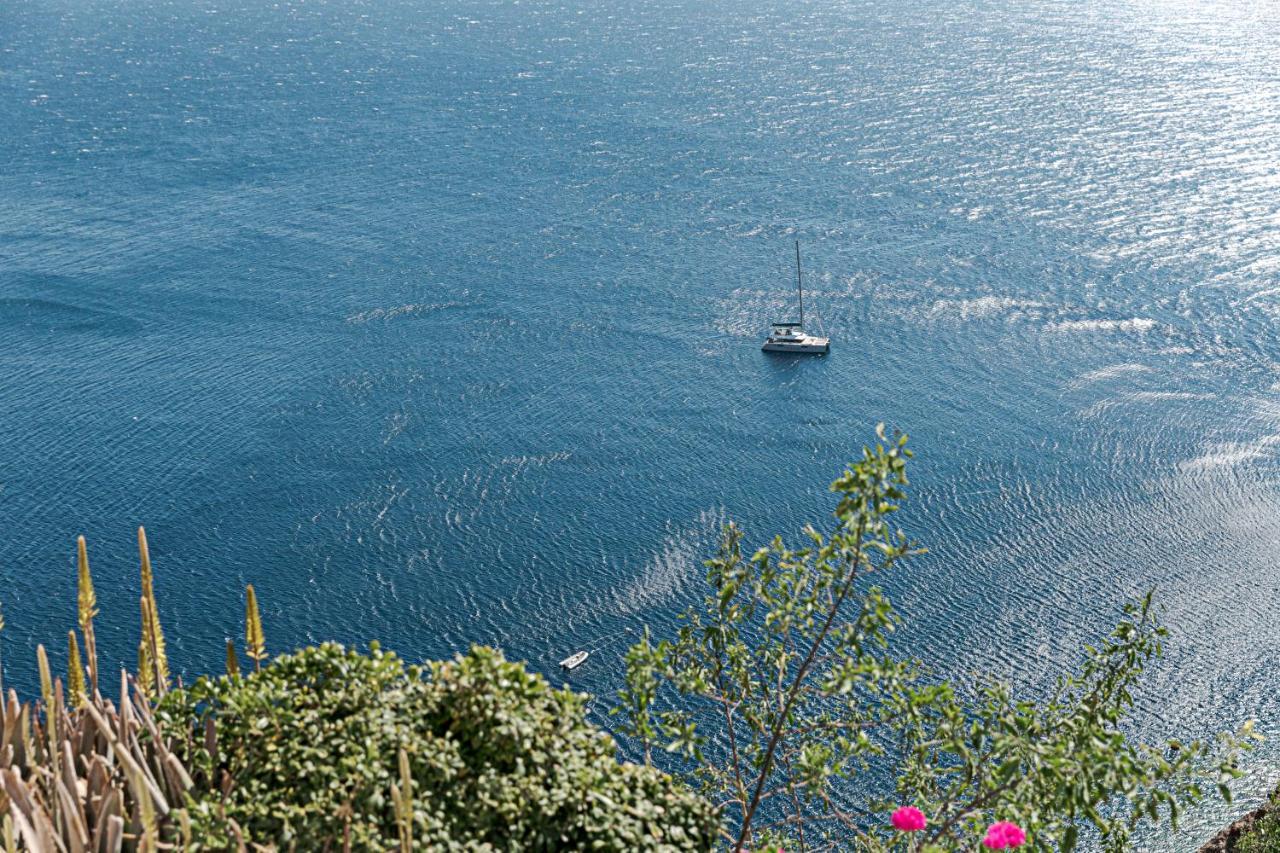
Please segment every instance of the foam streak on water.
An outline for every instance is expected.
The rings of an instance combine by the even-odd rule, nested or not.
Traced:
[[[906,524],[932,551],[889,585],[911,623],[902,643],[954,674],[993,669],[1034,692],[1112,622],[1123,599],[1156,585],[1174,631],[1134,726],[1202,735],[1255,715],[1280,732],[1274,668],[1280,622],[1280,403],[1280,13],[1273,2],[928,0],[913,4],[787,0],[300,3],[84,0],[17,0],[0,5],[0,574],[9,680],[30,690],[34,643],[53,644],[73,619],[72,537],[89,535],[103,610],[100,645],[111,661],[129,661],[136,639],[133,525],[148,525],[173,657],[188,674],[220,666],[223,636],[238,635],[242,583],[257,584],[273,649],[323,638],[384,641],[411,657],[448,655],[472,642],[494,642],[547,673],[565,652],[646,622],[668,630],[726,516],[760,538],[826,516],[826,484],[880,419],[910,430],[920,455]],[[813,304],[834,344],[830,358],[793,361],[759,353],[763,324],[788,311],[791,239],[803,241]],[[573,677],[598,694],[617,688],[617,643]],[[1280,773],[1280,738],[1272,738],[1241,794],[1257,798]],[[1165,848],[1181,850],[1222,816],[1209,808]]]

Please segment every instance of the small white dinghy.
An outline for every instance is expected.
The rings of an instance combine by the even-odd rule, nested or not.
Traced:
[[[590,653],[589,651],[580,651],[560,661],[560,666],[567,670],[572,670],[576,668],[586,661]]]
[[[829,338],[807,334],[804,330],[804,314],[799,242],[796,247],[797,284],[800,322],[773,322],[771,332],[761,350],[768,352],[823,354],[829,353]]]

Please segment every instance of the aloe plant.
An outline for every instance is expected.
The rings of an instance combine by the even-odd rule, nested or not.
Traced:
[[[118,698],[113,701],[100,694],[93,619],[98,613],[85,542],[82,536],[77,540],[78,622],[84,637],[87,662],[82,660],[75,631],[68,631],[68,702],[64,701],[63,678],[54,676],[44,646],[36,648],[41,690],[38,703],[22,703],[12,689],[0,707],[0,811],[4,811],[3,837],[6,850],[28,849],[37,853],[113,853],[126,850],[153,851],[164,845],[181,847],[190,834],[183,807],[193,780],[173,751],[174,741],[159,730],[150,699],[137,678],[121,672]],[[144,604],[143,634],[148,651],[162,661],[163,648],[143,531],[138,535],[143,554]],[[152,659],[151,685],[167,683],[167,666]]]
[[[119,701],[113,702],[96,692],[78,708],[68,708],[63,701],[61,678],[51,684],[52,705],[21,704],[12,690],[0,712],[0,778],[4,804],[13,822],[16,840],[32,851],[115,851],[141,849],[148,839],[182,839],[181,812],[174,810],[183,804],[192,780],[156,726],[150,703],[122,672]]]

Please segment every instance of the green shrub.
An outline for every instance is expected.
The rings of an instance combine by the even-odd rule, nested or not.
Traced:
[[[1269,810],[1250,827],[1248,831],[1236,840],[1232,849],[1233,853],[1280,853],[1280,814],[1277,810],[1277,802],[1274,797],[1269,806]]]
[[[368,656],[329,643],[280,658],[249,677],[201,678],[194,686],[168,694],[156,713],[165,732],[185,731],[185,761],[195,781],[189,809],[197,849],[222,849],[239,840],[299,849],[470,849],[486,843],[498,849],[556,850],[569,849],[710,849],[719,827],[711,807],[674,779],[653,769],[618,762],[611,738],[585,721],[585,696],[552,687],[491,649],[478,647],[453,661],[406,667],[398,657],[374,647]],[[400,823],[394,788],[410,791],[411,830]],[[400,750],[407,756],[406,779],[400,769]]]

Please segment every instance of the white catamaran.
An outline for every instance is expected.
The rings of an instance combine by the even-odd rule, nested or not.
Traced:
[[[796,265],[799,308],[799,322],[776,322],[772,324],[772,330],[762,348],[766,352],[825,354],[829,352],[829,338],[806,334],[804,330],[804,311],[799,242],[796,240]]]

